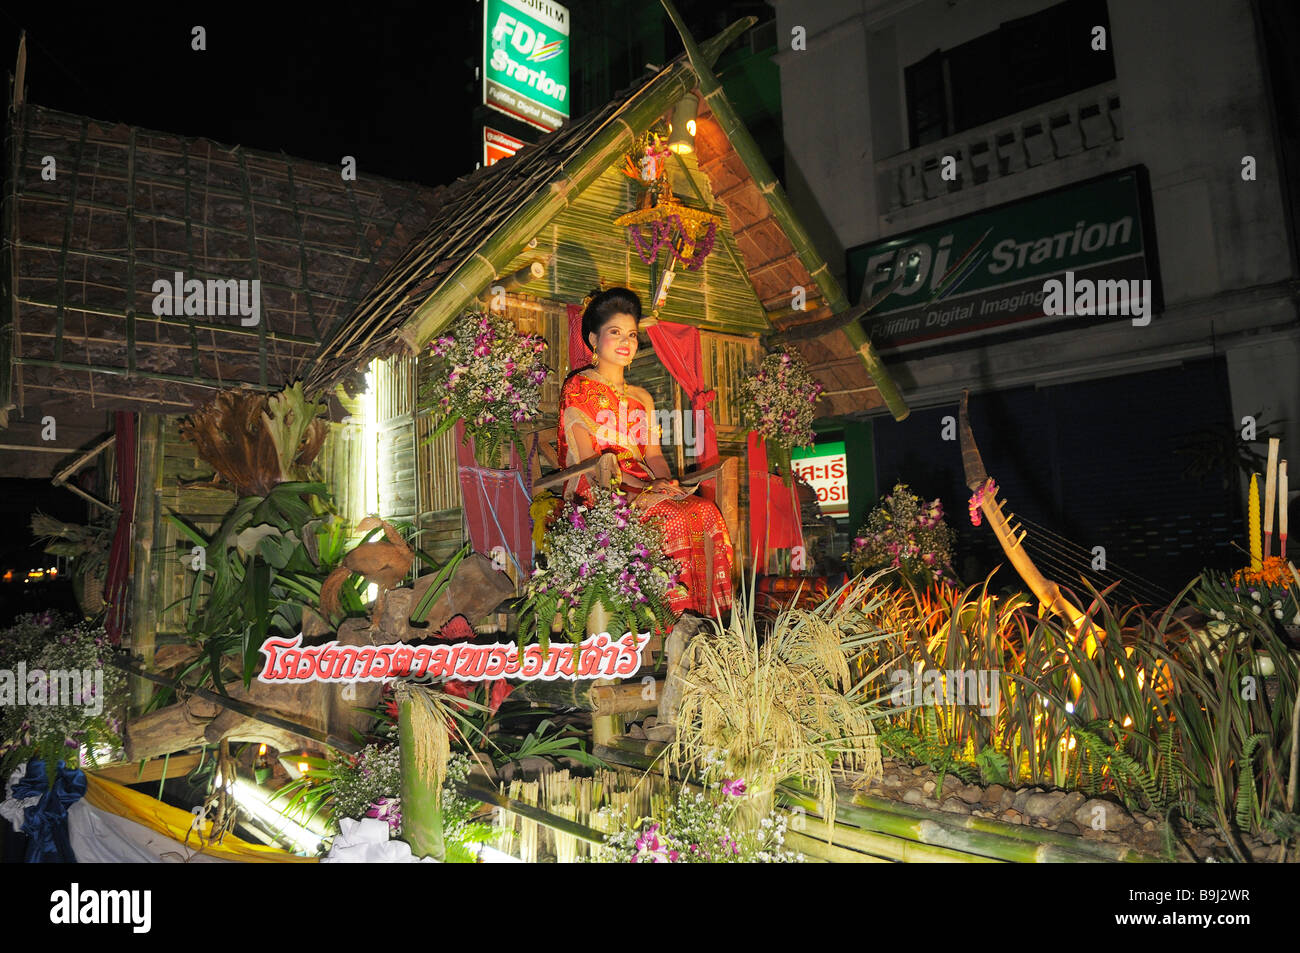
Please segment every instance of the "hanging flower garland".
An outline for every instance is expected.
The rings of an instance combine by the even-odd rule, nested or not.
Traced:
[[[648,265],[655,261],[666,246],[672,256],[688,270],[698,270],[715,246],[720,219],[713,213],[688,207],[670,200],[649,208],[641,209],[624,215],[615,220],[616,225],[626,226],[632,243],[642,261]],[[651,233],[648,239],[641,228],[647,225],[651,226]]]

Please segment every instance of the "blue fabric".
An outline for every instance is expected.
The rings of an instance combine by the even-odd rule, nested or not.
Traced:
[[[69,840],[68,823],[68,808],[85,795],[87,788],[86,777],[81,770],[68,770],[63,761],[59,762],[53,786],[50,787],[43,760],[32,759],[28,763],[26,776],[13,787],[12,797],[20,800],[35,796],[42,797],[37,804],[25,810],[23,832],[29,839],[26,861],[30,863],[75,863],[76,859]]]

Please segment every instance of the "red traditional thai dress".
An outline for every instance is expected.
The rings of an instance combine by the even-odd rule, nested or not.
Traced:
[[[643,520],[659,519],[665,541],[664,552],[678,563],[680,585],[667,593],[672,611],[677,615],[688,609],[707,615],[731,606],[733,599],[731,579],[733,550],[725,522],[715,503],[690,493],[681,499],[624,484]],[[585,426],[598,454],[614,448],[622,471],[648,483],[656,478],[646,465],[646,448],[660,439],[647,414],[647,408],[631,394],[626,397],[628,424],[611,426],[620,414],[619,398],[611,386],[580,373],[572,375],[563,387],[560,403],[559,455],[565,467],[582,463],[571,435],[574,427]],[[580,478],[576,491],[581,497],[589,500],[587,478]]]

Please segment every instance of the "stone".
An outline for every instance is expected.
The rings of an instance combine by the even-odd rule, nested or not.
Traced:
[[[962,786],[959,790],[954,790],[953,793],[968,805],[974,805],[984,802],[987,796],[985,790],[977,785],[971,784],[967,784]],[[1001,787],[997,785],[993,787]]]
[[[1059,833],[1078,836],[1080,833],[1080,829],[1074,822],[1067,820],[1057,822],[1056,829]]]
[[[922,806],[932,809],[935,809],[939,807],[939,803],[934,797],[924,797],[922,801]]]
[[[1076,791],[1067,792],[1048,816],[1053,823],[1061,822],[1071,817],[1076,810],[1086,801],[1086,795]]]
[[[903,793],[902,798],[903,802],[909,804],[918,805],[922,804],[924,798],[920,791],[916,789],[909,789]]]
[[[1033,793],[1027,798],[1023,809],[1025,813],[1035,817],[1046,818],[1051,816],[1061,803],[1065,796],[1063,792]]]
[[[926,768],[922,766],[917,766],[912,769],[912,774],[915,776],[921,776],[926,773]]]
[[[927,795],[932,794],[936,788],[936,783],[932,780],[926,780],[922,785],[922,791]]]
[[[630,738],[641,740],[646,740],[647,736],[645,731],[641,725],[633,723],[629,728],[627,733]]]
[[[1012,808],[1016,797],[1016,792],[1009,790],[1005,790],[1001,796],[1001,799],[997,806],[997,810],[1008,810]]]
[[[957,814],[971,814],[971,809],[968,804],[958,797],[948,797],[941,806],[941,810],[945,812]]]
[[[1261,844],[1250,850],[1250,854],[1253,860],[1257,862],[1266,862],[1270,859],[1270,855],[1274,854],[1274,849],[1270,846]]]
[[[1149,820],[1142,825],[1142,830],[1149,833],[1155,831],[1156,827],[1156,822]]]
[[[1042,788],[1024,788],[1016,792],[1013,801],[1013,809],[1024,814],[1027,802],[1032,795],[1044,793]]]
[[[1013,809],[1003,811],[1000,817],[1005,822],[1015,824],[1024,824],[1024,815],[1018,811]]]
[[[981,800],[982,803],[991,807],[996,808],[1001,802],[1003,795],[1007,793],[1007,789],[1002,784],[993,784],[983,790]]]
[[[1073,811],[1073,821],[1083,829],[1120,830],[1132,825],[1132,819],[1122,807],[1104,799],[1094,798],[1086,800]]]
[[[651,715],[645,718],[642,723],[642,728],[647,729],[654,727],[657,723],[657,716]]]

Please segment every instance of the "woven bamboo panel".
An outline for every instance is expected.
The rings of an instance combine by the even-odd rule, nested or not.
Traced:
[[[72,393],[101,408],[179,413],[210,397],[214,391],[243,383],[274,391],[310,370],[319,342],[327,339],[432,217],[442,192],[366,176],[354,182],[342,180],[337,164],[309,162],[136,127],[104,123],[27,104],[11,116],[11,204],[6,237],[14,280],[12,289],[13,399],[21,406]],[[261,322],[245,328],[234,315],[154,315],[155,281],[174,281],[177,271],[187,280],[259,280]],[[55,178],[44,176],[46,156],[54,160]]]

